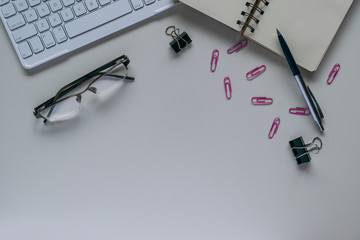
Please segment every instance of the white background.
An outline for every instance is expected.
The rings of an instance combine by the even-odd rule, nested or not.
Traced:
[[[316,96],[325,115],[324,125],[325,131],[322,135],[311,117],[288,114],[289,107],[306,106],[285,60],[250,42],[241,52],[228,55],[225,50],[241,39],[239,34],[211,19],[183,5],[161,14],[152,19],[95,43],[33,71],[22,70],[2,24],[0,28],[1,112],[0,137],[0,238],[6,240],[73,240],[122,239],[173,240],[224,239],[228,240],[249,239],[299,240],[308,239],[360,239],[359,134],[359,92],[360,86],[358,64],[360,33],[360,4],[355,1],[317,71],[313,73],[303,71],[304,78]],[[123,53],[131,58],[130,73],[137,78],[135,82],[126,84],[117,94],[105,100],[91,93],[85,94],[81,111],[76,119],[56,124],[44,125],[32,115],[32,109],[51,97],[64,85]],[[317,135],[323,140],[323,148],[319,154],[312,154],[311,164],[298,166],[287,142],[300,136],[308,143]],[[190,35],[194,43],[177,56],[169,46],[170,37],[165,35],[165,29],[170,25],[175,25]],[[265,73],[251,81],[245,80],[245,72],[263,63],[268,67]],[[271,106],[254,106],[249,102],[252,96],[267,96],[275,99]],[[221,52],[216,73],[209,71],[211,53],[216,47]],[[341,70],[332,84],[328,86],[326,79],[333,65],[339,61]],[[229,76],[232,83],[232,100],[226,100],[223,83],[224,76]],[[280,117],[281,123],[273,139],[267,136],[274,117]]]

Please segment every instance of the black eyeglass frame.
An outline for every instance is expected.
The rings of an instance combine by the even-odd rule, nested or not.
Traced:
[[[33,112],[36,118],[43,118],[45,123],[49,120],[41,114],[42,111],[58,103],[71,97],[77,96],[81,98],[81,94],[82,94],[88,90],[96,94],[96,89],[90,86],[100,78],[105,75],[110,75],[108,76],[129,80],[135,80],[135,78],[126,75],[124,76],[113,74],[107,74],[122,63],[125,67],[127,71],[128,67],[129,62],[130,64],[130,59],[125,55],[119,57],[86,74],[83,76],[68,84],[59,90],[55,96],[49,99],[35,108]],[[62,97],[83,84],[90,81],[86,89],[80,92],[72,94],[63,98]]]

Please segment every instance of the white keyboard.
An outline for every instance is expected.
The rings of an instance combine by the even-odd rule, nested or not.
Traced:
[[[178,0],[0,0],[0,15],[4,26],[9,36],[20,61],[24,68],[30,69],[106,36],[152,16],[175,5]]]

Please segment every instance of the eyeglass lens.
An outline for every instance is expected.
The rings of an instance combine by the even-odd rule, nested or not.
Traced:
[[[52,122],[60,120],[68,119],[76,115],[80,108],[81,99],[81,95],[84,91],[89,90],[94,93],[102,95],[107,94],[113,92],[117,89],[122,85],[122,80],[127,76],[127,70],[124,64],[119,64],[110,71],[94,81],[84,90],[82,92],[78,89],[74,90],[78,93],[69,93],[63,96],[59,99],[57,99],[57,103],[52,106],[41,111],[40,114],[47,120]]]

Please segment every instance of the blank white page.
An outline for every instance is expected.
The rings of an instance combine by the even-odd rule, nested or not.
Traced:
[[[260,21],[258,25],[251,23],[255,30],[252,34],[248,28],[244,34],[244,36],[252,40],[278,54],[284,56],[277,37],[276,28],[280,31],[287,42],[298,65],[310,71],[315,71],[318,67],[348,10],[353,0],[304,0],[300,1],[296,0],[272,0],[269,5],[263,8],[265,12],[263,15],[256,15]]]
[[[248,1],[244,0],[180,0],[180,1],[205,14],[236,30],[240,31],[243,27],[236,23],[238,19],[244,21],[246,18],[241,15],[241,12],[247,10],[245,4]]]
[[[310,71],[315,71],[318,67],[348,10],[354,0],[269,0],[269,5],[265,7],[264,3],[260,3],[261,8],[266,12],[262,15],[256,12],[255,17],[261,21],[257,25],[252,21],[250,25],[256,30],[252,34],[248,28],[244,34],[245,37],[269,49],[279,55],[283,56],[282,51],[277,38],[276,28],[278,28],[286,40],[291,50],[298,65]],[[240,31],[242,27],[236,23],[238,19],[244,22],[247,18],[241,15],[241,11],[250,12],[251,8],[245,6],[246,2],[254,3],[256,0],[208,0],[204,1],[198,0],[179,0],[186,4],[211,17],[221,22],[235,30]]]

